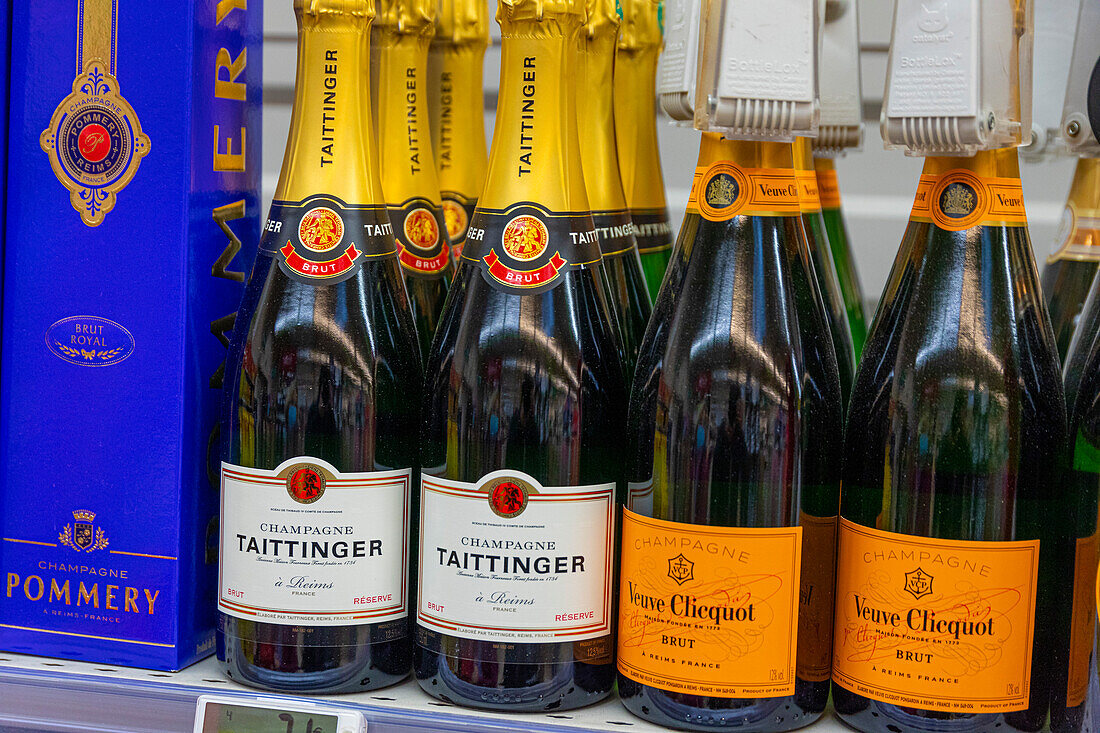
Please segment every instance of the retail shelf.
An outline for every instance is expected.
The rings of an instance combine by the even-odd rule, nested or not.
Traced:
[[[449,733],[568,733],[572,731],[621,731],[625,733],[654,733],[665,730],[631,716],[614,698],[580,710],[546,714],[499,714],[470,710],[438,701],[423,693],[414,681],[373,692],[318,698],[271,695],[225,680],[211,658],[176,674],[18,655],[0,652],[0,731],[70,731],[114,733],[191,733],[196,699],[203,694],[227,695],[243,699],[268,698],[277,706],[279,700],[315,702],[363,711],[371,733],[410,733],[426,731]],[[815,733],[838,733],[846,728],[829,716],[807,729]]]

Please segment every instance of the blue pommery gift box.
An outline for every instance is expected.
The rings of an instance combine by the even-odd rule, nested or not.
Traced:
[[[0,648],[10,651],[159,669],[178,669],[212,652],[216,599],[218,420],[225,346],[258,238],[262,75],[262,3],[258,0],[187,0],[165,3],[122,3],[117,0],[52,0],[15,4],[13,16],[0,423]]]

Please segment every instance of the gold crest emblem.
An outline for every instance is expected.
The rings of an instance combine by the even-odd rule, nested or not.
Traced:
[[[442,204],[444,212],[445,221],[449,237],[453,240],[459,239],[465,232],[468,222],[467,212],[463,206],[451,200],[444,200]]]
[[[726,174],[719,173],[712,178],[707,185],[705,195],[707,203],[712,207],[719,208],[729,206],[735,202],[739,193],[737,184],[734,178]]]
[[[502,245],[507,254],[516,260],[527,261],[535,259],[545,251],[549,240],[549,233],[544,223],[536,217],[528,215],[521,215],[514,218],[506,225],[502,235]]]
[[[404,231],[407,241],[413,246],[423,250],[429,250],[435,247],[439,240],[439,227],[433,215],[427,208],[417,208],[410,212],[404,222]]]
[[[77,510],[72,512],[74,520],[72,524],[65,524],[59,536],[59,543],[79,552],[90,552],[108,547],[108,539],[103,529],[94,525],[96,513],[85,510]]]
[[[345,229],[342,218],[334,211],[326,207],[317,207],[304,214],[299,226],[299,239],[303,246],[312,251],[321,252],[333,249],[342,241]]]
[[[965,217],[972,213],[976,205],[976,199],[972,190],[967,186],[961,183],[952,183],[943,193],[941,199],[941,207],[944,213],[950,216]]]

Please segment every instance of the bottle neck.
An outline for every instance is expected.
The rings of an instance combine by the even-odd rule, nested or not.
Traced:
[[[1078,159],[1067,200],[1067,204],[1072,204],[1078,215],[1087,212],[1086,216],[1093,217],[1100,215],[1100,159],[1083,157]]]
[[[1016,148],[1003,148],[989,151],[980,151],[973,156],[966,157],[930,156],[925,159],[922,175],[942,175],[953,170],[964,170],[983,178],[1010,178],[1019,179],[1019,156]]]
[[[794,166],[799,185],[799,195],[800,203],[803,213],[810,214],[820,213],[822,209],[816,173],[814,167],[811,139],[804,137],[797,137],[793,145]]]
[[[707,168],[719,162],[729,162],[743,168],[793,170],[795,165],[793,148],[791,144],[778,142],[747,140],[729,140],[716,133],[702,133],[697,168]]]
[[[614,75],[615,125],[622,181],[628,205],[632,210],[663,209],[667,207],[657,139],[656,118],[656,75],[659,47],[636,49],[624,49],[620,47],[616,60]]]
[[[724,221],[736,216],[785,216],[796,217],[801,213],[792,146],[786,143],[759,141],[726,140],[716,133],[703,133],[699,156],[687,209],[691,213],[712,221]]]
[[[383,204],[377,153],[370,127],[371,108],[368,81],[365,72],[369,55],[369,18],[340,15],[299,22],[295,95],[285,156],[275,194],[276,200],[297,201],[317,193],[331,194],[351,205]]]
[[[502,22],[501,80],[496,121],[485,188],[478,205],[490,209],[503,209],[520,201],[536,202],[552,211],[584,211],[588,209],[578,138],[575,105],[575,52],[581,18],[564,14],[556,18]]]
[[[584,103],[578,106],[578,124],[586,187],[592,211],[609,211],[625,209],[627,205],[620,173],[620,165],[615,137],[614,107],[612,97],[606,91],[612,87],[616,48],[616,34],[613,28],[609,31],[583,39],[579,56],[579,94]]]
[[[430,38],[427,34],[399,33],[389,28],[374,30],[378,64],[377,75],[378,135],[381,157],[382,187],[388,204],[394,206],[415,197],[424,198],[439,205],[440,187],[431,145],[427,111],[427,57]]]
[[[479,198],[485,182],[488,156],[484,131],[484,108],[483,75],[485,46],[476,43],[454,44],[447,43],[432,45],[433,62],[431,66],[436,76],[433,82],[438,110],[433,119],[433,150],[435,154],[441,190],[455,193],[472,200]]]

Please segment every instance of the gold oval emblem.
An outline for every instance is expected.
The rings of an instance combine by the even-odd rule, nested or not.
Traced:
[[[546,250],[549,239],[549,233],[544,223],[536,217],[528,215],[520,215],[508,222],[502,235],[502,246],[509,256],[520,261],[529,261],[537,258]]]

